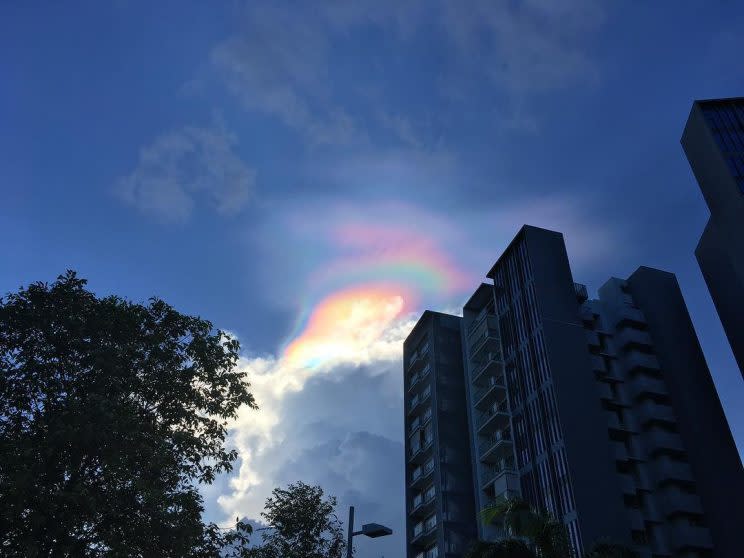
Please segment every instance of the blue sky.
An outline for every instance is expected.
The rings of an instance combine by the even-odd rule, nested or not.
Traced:
[[[140,301],[157,294],[185,312],[201,315],[240,337],[262,410],[242,416],[231,437],[242,453],[238,471],[205,491],[210,518],[220,520],[237,510],[255,517],[272,485],[299,479],[322,483],[345,504],[357,503],[360,520],[386,521],[402,529],[402,433],[400,340],[421,308],[454,309],[461,305],[523,222],[555,229],[565,233],[575,278],[595,290],[610,276],[626,276],[642,263],[677,273],[739,448],[744,448],[744,388],[692,253],[708,214],[678,142],[693,99],[743,94],[744,8],[727,1],[629,3],[570,0],[383,2],[120,2],[6,2],[0,8],[0,184],[1,292],[75,268],[98,293],[117,293]],[[361,291],[378,304],[329,346],[323,323]],[[361,546],[361,558],[399,555],[403,544],[398,536]]]

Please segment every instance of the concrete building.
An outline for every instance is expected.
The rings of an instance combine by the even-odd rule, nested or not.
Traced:
[[[581,552],[598,539],[609,538],[636,547],[643,557],[698,557],[733,558],[739,555],[734,529],[744,523],[743,511],[726,503],[744,498],[744,471],[674,275],[641,267],[626,280],[610,279],[599,291],[599,299],[589,301],[585,287],[573,281],[562,234],[525,225],[486,275],[494,282],[481,284],[463,308],[463,318],[451,317],[459,326],[460,342],[447,345],[450,359],[459,348],[463,384],[452,383],[446,407],[458,424],[440,444],[446,446],[468,442],[470,475],[461,474],[462,459],[458,459],[458,479],[471,478],[472,528],[483,541],[503,537],[499,525],[483,525],[478,512],[502,497],[518,496],[563,520],[574,548]],[[434,315],[427,311],[406,342],[406,385],[416,373],[411,359]],[[434,556],[462,556],[467,530],[462,529],[456,547],[439,546]],[[409,545],[409,558],[424,556],[421,546]],[[439,338],[428,334],[428,351],[436,347]],[[408,505],[418,492],[407,489]],[[459,482],[457,498],[467,501]],[[434,479],[434,491],[447,490]],[[434,444],[444,431],[433,430]],[[409,542],[414,519],[409,514]],[[432,517],[445,512],[433,506]],[[406,407],[407,431],[412,420]]]
[[[405,386],[405,423],[407,539],[407,557],[432,558],[461,555],[476,535],[476,516],[473,501],[469,446],[466,434],[468,430],[464,388],[464,378],[461,343],[461,318],[426,310],[404,343]]]
[[[699,264],[741,372],[744,377],[744,239],[744,156],[744,98],[697,101],[693,104],[681,141],[687,157],[710,211],[710,217],[695,252]]]

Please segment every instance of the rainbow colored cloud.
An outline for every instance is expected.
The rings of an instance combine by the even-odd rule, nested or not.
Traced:
[[[436,238],[445,224],[432,231],[432,217],[399,203],[367,212],[336,210],[327,213],[328,219],[310,231],[306,222],[295,224],[306,234],[312,234],[315,242],[324,246],[317,251],[329,253],[329,257],[318,263],[308,276],[304,290],[306,295],[283,353],[285,357],[297,365],[314,368],[326,362],[342,359],[373,341],[402,316],[420,309],[422,301],[439,301],[459,295],[473,285],[473,279],[459,269],[451,256]]]

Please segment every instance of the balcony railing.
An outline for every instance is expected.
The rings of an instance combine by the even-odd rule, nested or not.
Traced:
[[[498,364],[502,361],[502,355],[498,352],[489,352],[484,360],[478,363],[472,368],[471,377],[474,382],[480,381],[480,376],[485,372],[491,367]]]
[[[433,437],[423,441],[420,446],[410,448],[410,458],[413,459],[420,454],[424,454],[426,452],[432,447],[433,443]]]
[[[510,430],[501,430],[488,437],[479,444],[479,452],[482,457],[492,449],[502,444],[511,444],[512,437]]]
[[[425,464],[414,469],[411,479],[411,484],[415,484],[420,480],[426,478],[434,469],[434,461],[430,460]]]
[[[496,387],[505,388],[505,378],[502,374],[497,377],[490,377],[487,381],[486,385],[482,386],[475,390],[473,396],[473,400],[476,404],[489,392]]]
[[[431,371],[431,366],[428,362],[425,367],[419,372],[413,374],[410,379],[409,387],[409,391],[413,389],[417,385],[419,381],[423,380]]]
[[[484,467],[481,473],[481,483],[486,484],[503,473],[508,472],[516,473],[513,460],[502,460],[494,465]]]
[[[424,494],[419,494],[413,499],[410,511],[412,514],[427,505],[433,502],[436,496],[436,492],[433,486]]]
[[[431,387],[428,387],[425,391],[421,393],[416,395],[412,398],[411,397],[409,413],[415,410],[418,405],[422,403],[430,397],[431,391]]]
[[[489,346],[489,342],[491,345],[495,345],[500,342],[495,331],[491,331],[490,329],[486,329],[484,335],[474,342],[470,349],[470,357],[471,361],[477,361],[484,348]]]
[[[490,421],[492,417],[499,415],[507,415],[503,418],[508,418],[509,410],[508,406],[508,402],[505,400],[500,403],[493,405],[485,411],[481,412],[478,416],[478,427],[481,428]]]
[[[413,353],[410,358],[408,364],[408,369],[411,370],[418,364],[424,360],[428,356],[429,348],[429,344],[428,342]]]

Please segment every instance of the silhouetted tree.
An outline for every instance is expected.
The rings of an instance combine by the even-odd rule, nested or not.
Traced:
[[[598,541],[584,554],[585,558],[638,558],[638,553],[634,550],[624,545],[607,541]]]
[[[0,299],[0,553],[6,556],[108,556],[217,557],[224,544],[245,542],[250,528],[225,531],[202,521],[203,502],[196,486],[212,482],[218,473],[230,470],[238,454],[225,448],[226,425],[242,405],[256,408],[244,373],[236,370],[239,343],[214,329],[208,321],[180,314],[162,300],[152,299],[144,306],[113,296],[98,299],[73,272],[68,272],[51,285],[38,282]]]
[[[487,542],[479,541],[474,544],[466,554],[464,558],[538,558],[535,552],[529,546],[519,539],[509,538],[494,542]]]
[[[534,547],[537,554],[542,558],[571,558],[573,553],[565,526],[562,522],[556,519],[549,514],[533,508],[525,501],[515,498],[508,498],[500,501],[482,512],[483,521],[490,522],[499,519],[503,524],[504,530],[509,538],[522,538],[528,540]]]
[[[302,482],[297,482],[285,488],[275,488],[267,500],[262,515],[269,527],[265,535],[262,547],[254,555],[261,558],[342,558],[345,554],[346,546],[342,524],[335,513],[337,502],[334,496],[325,497],[322,487],[308,485]]]

